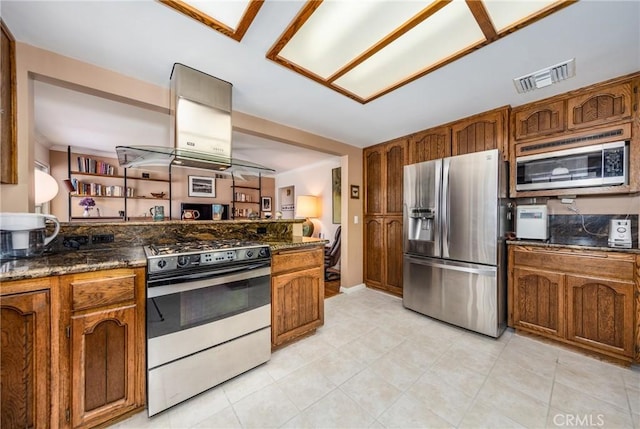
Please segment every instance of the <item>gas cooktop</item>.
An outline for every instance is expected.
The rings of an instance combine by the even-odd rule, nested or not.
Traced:
[[[152,273],[194,268],[202,266],[247,262],[266,259],[270,258],[270,250],[268,245],[262,243],[240,240],[217,240],[213,241],[200,241],[182,242],[160,245],[151,245],[143,247],[148,261],[148,271]]]

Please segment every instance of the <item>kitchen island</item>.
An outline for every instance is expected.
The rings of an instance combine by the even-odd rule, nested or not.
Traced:
[[[96,427],[143,410],[146,405],[145,350],[146,287],[145,282],[147,260],[142,246],[157,238],[149,234],[154,231],[159,241],[210,240],[248,235],[250,239],[269,244],[275,262],[283,254],[288,262],[300,261],[300,267],[291,267],[281,276],[273,276],[272,286],[289,296],[300,296],[299,300],[273,300],[272,321],[279,314],[311,314],[313,319],[287,318],[287,332],[295,332],[286,341],[292,341],[302,332],[308,334],[323,322],[323,248],[327,240],[292,236],[292,222],[229,221],[197,223],[180,221],[169,221],[160,223],[121,226],[112,224],[66,225],[51,252],[39,257],[4,261],[0,266],[0,306],[2,310],[2,335],[8,337],[11,347],[3,348],[3,355],[16,358],[2,360],[3,383],[13,394],[2,395],[2,414],[18,421],[33,421],[44,427]],[[79,249],[64,247],[63,242],[85,243],[84,237],[102,237],[110,234],[115,238],[112,243],[82,244]],[[294,291],[313,290],[312,294],[290,294]],[[290,307],[303,305],[304,312]],[[312,307],[315,311],[304,313]]]

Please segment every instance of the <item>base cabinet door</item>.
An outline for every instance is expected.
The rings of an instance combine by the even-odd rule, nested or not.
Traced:
[[[3,429],[20,428],[47,428],[50,423],[50,396],[49,392],[50,368],[50,307],[48,290],[4,296],[0,297],[0,327],[1,331],[0,368],[0,404],[1,416],[0,425]]]
[[[567,339],[588,347],[626,356],[633,357],[634,331],[633,333],[634,319],[633,312],[634,284],[631,282],[567,275],[567,314],[568,326]]]
[[[136,342],[135,305],[96,312],[72,317],[71,330],[72,351],[71,362],[72,390],[72,405],[73,427],[92,426],[113,416],[113,412],[122,413],[136,406],[135,390],[136,358]]]
[[[272,260],[271,295],[271,309],[272,315],[271,324],[272,348],[279,347],[300,337],[312,333],[324,323],[324,254],[323,248],[284,251],[273,255]]]
[[[386,217],[384,223],[384,238],[385,260],[384,279],[385,289],[398,296],[402,296],[403,286],[403,224],[401,216],[392,218]]]
[[[273,319],[272,328],[273,345],[280,345],[294,338],[314,330],[323,324],[324,293],[323,286],[323,268],[314,268],[276,276],[272,282],[272,308],[277,309]]]
[[[564,300],[563,274],[538,270],[531,270],[523,268],[515,268],[513,278],[514,326],[542,332],[548,335],[560,337],[564,335],[563,316]]]
[[[383,236],[383,217],[366,217],[364,224],[364,281],[367,286],[381,288],[383,284],[384,253]]]

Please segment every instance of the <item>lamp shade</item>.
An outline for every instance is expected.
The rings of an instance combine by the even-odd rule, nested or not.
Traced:
[[[302,195],[297,197],[296,204],[296,217],[305,217],[303,218],[318,217],[317,197],[309,195]]]
[[[35,186],[35,204],[37,205],[45,203],[50,201],[57,195],[59,188],[57,181],[50,175],[40,170],[36,169],[34,174]]]

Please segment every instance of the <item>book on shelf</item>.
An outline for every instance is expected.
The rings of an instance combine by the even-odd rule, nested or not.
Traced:
[[[103,161],[93,159],[88,157],[78,156],[77,161],[78,172],[82,173],[86,173],[108,175],[116,175],[116,170],[114,166],[110,164]]]

